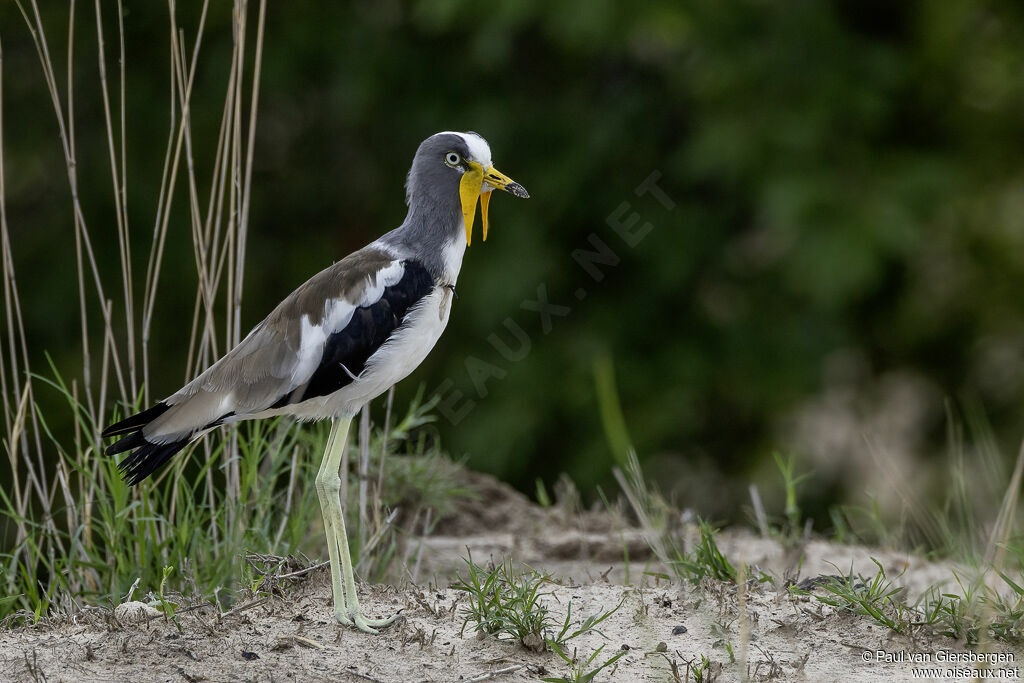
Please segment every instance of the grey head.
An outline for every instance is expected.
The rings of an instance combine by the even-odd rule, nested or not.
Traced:
[[[415,253],[436,252],[459,239],[471,240],[472,217],[475,213],[476,202],[480,198],[485,227],[489,197],[482,197],[496,188],[522,198],[530,196],[523,187],[493,168],[489,144],[478,133],[445,131],[428,137],[419,145],[406,181],[406,202],[409,208],[407,216],[402,225],[384,238],[387,242],[410,249]]]
[[[459,199],[459,185],[462,175],[469,169],[468,162],[475,162],[485,168],[491,166],[491,152],[488,143],[476,133],[443,132],[435,134],[421,142],[414,157],[406,182],[406,202],[411,211],[435,205],[447,204],[461,210]]]

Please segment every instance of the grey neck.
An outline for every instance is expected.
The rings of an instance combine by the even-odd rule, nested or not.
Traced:
[[[444,275],[446,267],[444,249],[455,240],[465,239],[464,222],[459,202],[457,198],[452,201],[419,201],[420,197],[412,197],[408,214],[400,226],[381,237],[380,241],[391,247],[403,258],[413,259],[422,263],[435,280],[440,280]]]

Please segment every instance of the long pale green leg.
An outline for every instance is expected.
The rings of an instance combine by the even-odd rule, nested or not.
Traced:
[[[340,488],[341,484],[340,469],[351,418],[345,417],[334,420],[323,462],[317,477],[317,488],[327,531],[336,619],[342,624],[353,625],[365,632],[376,633],[375,627],[385,626],[396,620],[397,614],[385,619],[376,620],[366,619],[362,614],[359,607],[343,512],[340,502]],[[342,572],[338,571],[337,560],[340,556]]]
[[[352,620],[347,616],[345,594],[339,562],[339,548],[337,540],[337,529],[334,508],[340,508],[340,468],[343,451],[346,443],[350,418],[342,418],[334,420],[320,467],[316,479],[316,486],[321,508],[328,548],[332,588],[334,612],[337,621],[345,625],[353,625]]]
[[[356,627],[365,632],[372,633],[377,633],[376,628],[386,626],[394,622],[398,614],[382,619],[367,619],[362,613],[359,606],[355,583],[353,567],[343,517],[341,517],[340,533],[337,535],[345,583],[345,592],[348,615],[354,623]]]

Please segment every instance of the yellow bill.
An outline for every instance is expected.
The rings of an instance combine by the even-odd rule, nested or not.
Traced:
[[[467,241],[467,245],[471,245],[472,236],[477,200],[479,199],[481,207],[483,238],[486,242],[488,231],[488,211],[491,191],[482,192],[484,181],[493,189],[501,190],[521,198],[528,198],[529,194],[524,187],[503,174],[493,167],[484,170],[480,164],[472,161],[468,161],[468,169],[463,175],[460,181],[460,197],[464,219]]]

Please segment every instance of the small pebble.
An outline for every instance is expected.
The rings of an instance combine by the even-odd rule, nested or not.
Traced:
[[[655,649],[656,652],[667,652],[668,648],[667,644],[663,641],[659,642]]]
[[[259,655],[257,653],[249,651],[242,651],[241,654],[242,658],[248,661],[259,659]]]
[[[677,625],[672,630],[672,635],[679,635],[687,633],[687,628],[683,625]]]
[[[620,650],[623,651],[628,651],[631,649],[629,645],[627,644],[622,644]]]

